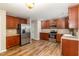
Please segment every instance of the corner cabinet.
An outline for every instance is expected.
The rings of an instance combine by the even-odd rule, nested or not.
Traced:
[[[79,5],[71,7],[68,8],[69,18],[69,28],[78,28],[78,22],[79,18],[78,20],[79,16],[77,15],[79,15],[78,11],[79,13]]]

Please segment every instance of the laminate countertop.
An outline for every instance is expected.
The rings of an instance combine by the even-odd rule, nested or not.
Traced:
[[[13,34],[9,35],[6,35],[6,37],[13,36],[19,36],[19,34]]]
[[[79,38],[75,36],[62,36],[62,39],[73,40],[79,41]]]

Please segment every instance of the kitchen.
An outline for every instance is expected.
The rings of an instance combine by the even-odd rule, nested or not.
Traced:
[[[60,45],[61,49],[61,54],[65,56],[78,56],[79,54],[78,47],[79,37],[78,39],[79,35],[78,37],[79,33],[78,34],[79,30],[78,32],[79,25],[78,27],[79,23],[78,24],[79,20],[79,16],[78,18],[79,10],[79,5],[75,5],[73,6],[68,7],[68,15],[64,17],[57,17],[54,19],[53,19],[49,17],[50,18],[43,20],[45,19],[39,20],[31,20],[31,19],[27,17],[27,18],[16,17],[16,16],[5,15],[6,17],[6,45],[5,49],[8,48],[6,49],[12,48],[16,46],[19,46],[21,42],[20,43],[21,39],[20,41],[21,37],[20,34],[18,32],[18,24],[24,24],[29,25],[30,28],[29,31],[30,29],[29,33],[30,31],[29,39],[31,39],[31,44],[33,40],[38,41],[45,40],[43,41],[49,42],[56,43]],[[24,45],[28,45],[30,44],[26,44]],[[22,48],[24,46],[23,44]],[[23,32],[25,32],[24,30]],[[73,47],[74,45],[74,49]]]

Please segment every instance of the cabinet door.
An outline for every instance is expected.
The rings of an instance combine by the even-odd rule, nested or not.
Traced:
[[[6,48],[10,48],[14,46],[19,45],[20,41],[20,36],[19,35],[17,36],[13,36],[7,37],[6,42]]]
[[[55,25],[56,25],[56,19],[52,20],[54,19],[50,19],[50,26]]]
[[[41,21],[41,28],[44,29],[46,28],[46,24],[45,21]]]
[[[62,54],[65,56],[78,56],[78,41],[65,39],[62,39]]]
[[[27,20],[25,19],[20,19],[20,23],[23,24],[27,24]]]
[[[18,26],[19,23],[20,25],[20,21],[19,18],[14,18],[14,23],[15,21],[14,26],[16,30]]]
[[[61,36],[63,35],[59,34],[56,34],[56,41],[60,43],[61,41]]]
[[[14,39],[14,45],[19,45],[20,43],[20,36],[15,36]]]
[[[57,28],[60,29],[64,29],[65,27],[65,20],[61,18],[59,19],[57,19]]]
[[[79,5],[78,7],[78,30],[79,28]]]
[[[47,33],[40,33],[40,39],[43,40],[49,40],[49,34]]]
[[[7,23],[7,28],[14,28],[15,25],[14,18],[10,16],[7,16],[6,25]]]
[[[7,16],[7,18],[6,22],[7,26],[5,26],[9,29],[16,29],[18,24],[19,24],[19,19],[17,17]]]
[[[41,21],[41,28],[44,29],[49,29],[50,27],[50,21],[48,20],[43,20],[45,21]]]
[[[72,7],[71,7],[68,9],[69,13],[69,28],[77,28],[78,21],[77,23],[78,17],[78,7],[76,6]]]
[[[68,20],[69,22],[69,17],[65,17],[65,28],[68,29],[69,29],[69,23]]]
[[[50,20],[46,20],[46,29],[49,29],[50,27]]]
[[[14,45],[11,44],[13,44],[13,40],[12,37],[7,37],[6,40],[6,48],[10,48]]]

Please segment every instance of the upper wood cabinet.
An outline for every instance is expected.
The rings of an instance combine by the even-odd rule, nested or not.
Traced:
[[[27,19],[20,19],[20,24],[27,24]]]
[[[41,28],[43,29],[47,29],[55,27],[54,26],[59,29],[65,29],[66,28],[67,30],[68,26],[68,18],[59,18],[57,19],[56,19],[52,20],[54,19],[46,20],[41,21]]]
[[[27,24],[27,19],[24,19],[16,17],[10,16],[6,16],[6,25],[7,29],[17,29],[18,24]]]
[[[57,28],[60,29],[65,29],[66,28],[65,23],[65,19],[64,18],[60,18],[58,19],[57,20]]]
[[[78,9],[78,30],[79,28],[79,7]]]
[[[65,17],[65,28],[68,29],[69,29],[69,23],[68,20],[69,22],[69,17]]]
[[[50,27],[50,21],[48,20],[43,20],[45,21],[41,21],[41,28],[44,29],[49,29]]]
[[[10,16],[7,16],[6,23],[7,26],[5,27],[10,28],[12,29],[17,28],[17,24],[19,24],[19,20],[14,17]]]
[[[79,7],[78,5],[76,6],[70,7],[68,8],[69,18],[69,28],[78,28],[78,15],[79,9],[78,11]]]

